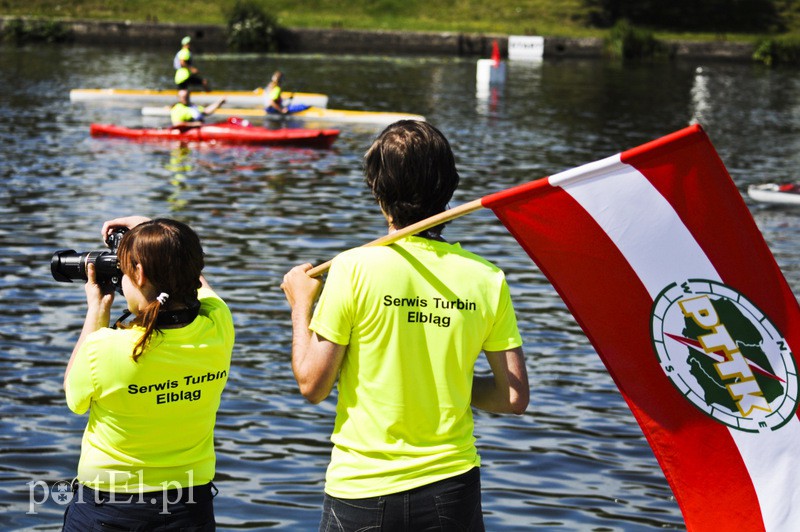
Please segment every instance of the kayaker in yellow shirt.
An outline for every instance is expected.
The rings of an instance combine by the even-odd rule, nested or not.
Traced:
[[[179,101],[172,106],[170,113],[171,120],[173,127],[195,127],[202,126],[206,117],[214,113],[219,107],[225,103],[226,99],[223,97],[206,107],[195,105],[191,103],[190,91],[184,89],[178,91],[178,95]]]
[[[181,40],[182,47],[176,54],[173,60],[173,65],[176,71],[174,77],[174,81],[178,89],[188,89],[190,85],[201,85],[205,91],[210,91],[208,81],[200,75],[199,71],[193,64],[191,49],[191,38],[188,35]]]
[[[271,113],[288,114],[288,108],[283,105],[281,84],[283,79],[283,73],[280,71],[275,71],[272,76],[270,81],[265,89],[265,109],[267,113]]]
[[[304,104],[291,103],[291,96],[288,104],[284,102],[282,95],[283,93],[281,85],[284,78],[282,71],[275,71],[272,76],[270,81],[264,91],[264,100],[265,112],[268,114],[274,114],[289,115],[303,111],[312,107]]]

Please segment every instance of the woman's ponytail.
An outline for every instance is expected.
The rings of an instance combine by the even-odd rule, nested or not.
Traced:
[[[145,351],[154,332],[157,332],[156,325],[162,304],[156,299],[147,305],[141,314],[140,313],[132,323],[140,326],[145,329],[144,333],[135,345],[132,354],[133,360],[138,362],[138,360]]]
[[[144,327],[144,333],[134,346],[132,357],[136,362],[148,348],[153,334],[160,332],[158,325],[159,312],[165,308],[169,302],[179,306],[191,307],[197,303],[197,290],[200,286],[200,277],[204,264],[203,252],[199,239],[194,231],[183,223],[168,219],[155,219],[136,226],[124,235],[117,251],[121,270],[129,275],[140,265],[145,276],[156,290],[157,295],[130,324]]]

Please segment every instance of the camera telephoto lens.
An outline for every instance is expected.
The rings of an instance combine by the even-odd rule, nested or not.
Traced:
[[[61,282],[72,282],[76,280],[86,281],[88,279],[86,269],[88,263],[94,263],[96,279],[98,284],[111,286],[121,293],[121,285],[122,273],[118,266],[117,253],[106,251],[94,251],[78,253],[73,250],[62,250],[54,253],[51,259],[51,272],[55,280]]]
[[[88,253],[80,254],[73,250],[61,250],[54,253],[51,259],[51,272],[54,279],[60,282],[73,282],[74,279],[86,279],[85,268],[85,257]]]
[[[71,250],[61,250],[54,253],[51,259],[51,272],[54,279],[60,282],[72,282],[76,280],[88,281],[86,267],[90,263],[95,265],[96,282],[100,285],[104,285],[112,287],[122,295],[121,281],[123,274],[119,268],[116,251],[127,228],[118,228],[111,233],[105,241],[111,250],[90,251],[81,253]]]

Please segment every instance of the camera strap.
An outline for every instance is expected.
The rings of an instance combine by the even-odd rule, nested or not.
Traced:
[[[156,327],[163,326],[167,326],[191,323],[198,315],[200,307],[200,301],[195,301],[194,303],[185,309],[170,311],[163,311],[159,312],[156,322]]]
[[[156,327],[172,326],[192,323],[199,313],[200,307],[200,302],[196,301],[188,307],[184,309],[169,311],[163,311],[159,312],[156,322]],[[117,329],[132,313],[127,308],[113,325],[111,329]]]
[[[117,329],[122,323],[125,320],[132,314],[127,308],[115,322],[113,326],[110,328],[114,329]]]

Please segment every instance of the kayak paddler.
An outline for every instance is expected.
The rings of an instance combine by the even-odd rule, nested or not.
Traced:
[[[206,117],[214,113],[219,107],[225,103],[226,99],[223,97],[206,107],[191,104],[190,93],[187,89],[178,90],[178,102],[172,106],[170,113],[171,120],[173,127],[195,127],[203,125]]]
[[[190,85],[201,85],[205,91],[210,91],[209,85],[206,79],[201,77],[197,68],[193,64],[191,50],[191,37],[185,36],[181,42],[182,47],[175,55],[173,61],[173,66],[176,70],[174,78],[174,81],[178,89],[188,89]]]
[[[283,80],[283,73],[280,71],[275,71],[272,76],[270,81],[266,87],[264,92],[265,106],[265,112],[268,114],[280,114],[285,115],[299,112],[308,109],[310,105],[294,104],[284,105],[282,97],[282,91],[281,84]]]
[[[283,106],[282,97],[282,92],[281,83],[283,79],[283,75],[281,71],[275,71],[272,76],[270,81],[265,89],[265,112],[275,114],[288,114],[288,108]]]

